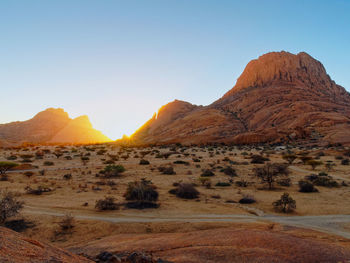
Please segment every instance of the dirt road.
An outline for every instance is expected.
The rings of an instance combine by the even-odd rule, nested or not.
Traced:
[[[326,233],[338,235],[350,239],[350,232],[345,228],[345,224],[350,224],[350,215],[332,215],[310,216],[290,216],[268,215],[259,216],[234,214],[230,215],[212,214],[199,214],[191,216],[162,216],[149,214],[133,213],[122,213],[118,212],[118,214],[110,213],[106,213],[96,214],[59,209],[25,206],[24,213],[30,214],[56,216],[60,217],[69,213],[77,219],[88,220],[103,221],[115,223],[119,223],[146,222],[144,223],[157,222],[253,222],[266,221],[315,230]]]

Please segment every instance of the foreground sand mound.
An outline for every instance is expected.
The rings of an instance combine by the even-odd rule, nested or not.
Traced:
[[[0,262],[3,263],[29,263],[27,262],[36,263],[50,262],[75,263],[87,263],[92,261],[76,255],[74,255],[68,252],[39,242],[25,237],[15,232],[5,228],[0,227]]]
[[[97,255],[100,251],[109,251],[113,253],[118,253],[126,251],[142,251],[172,262],[194,263],[205,262],[209,263],[246,262],[276,262],[280,263],[287,262],[347,262],[346,260],[350,259],[350,248],[340,244],[339,240],[325,239],[326,241],[319,239],[311,238],[307,234],[308,230],[296,229],[300,233],[294,232],[285,232],[263,229],[251,229],[221,228],[219,229],[203,230],[184,233],[137,234],[125,234],[117,235],[105,238],[80,247],[71,248],[71,251],[88,254],[91,256]],[[312,231],[314,236],[317,232]],[[342,241],[347,244],[346,239]]]

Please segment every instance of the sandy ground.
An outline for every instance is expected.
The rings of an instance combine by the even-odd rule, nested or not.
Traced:
[[[349,238],[350,210],[350,203],[346,201],[350,198],[350,187],[342,186],[336,188],[318,187],[319,193],[299,193],[298,181],[305,176],[327,170],[323,164],[314,170],[297,159],[289,168],[292,185],[287,187],[277,185],[275,190],[267,190],[254,175],[253,169],[264,164],[250,164],[252,154],[261,154],[275,163],[286,163],[282,158],[283,151],[270,149],[264,151],[254,148],[221,147],[213,148],[188,147],[166,148],[139,148],[123,149],[109,144],[83,147],[71,146],[61,147],[47,146],[2,150],[0,154],[0,161],[5,161],[10,155],[15,155],[19,158],[15,162],[21,163],[21,155],[32,155],[44,149],[52,151],[45,154],[42,159],[31,158],[33,167],[28,170],[16,170],[8,173],[9,181],[0,181],[0,189],[17,192],[19,198],[26,203],[21,215],[36,224],[34,228],[26,230],[25,234],[42,241],[46,241],[62,247],[67,247],[88,242],[115,234],[174,233],[224,227],[229,227],[240,222],[266,224],[274,223],[312,229]],[[123,208],[115,211],[100,212],[95,209],[95,202],[107,196],[114,196],[118,202],[125,202],[123,195],[126,190],[128,183],[143,178],[151,179],[159,194],[159,208],[155,209],[136,210]],[[325,154],[319,158],[323,163],[331,161],[336,165],[327,173],[340,183],[344,181],[350,185],[350,166],[342,165],[338,156],[343,156],[344,149],[308,149],[308,156],[315,157],[321,151]],[[126,170],[120,177],[111,179],[115,182],[115,186],[102,185],[98,183],[106,180],[95,176],[106,166],[105,161],[111,159],[109,155],[119,156],[115,162],[124,166]],[[181,199],[168,193],[175,182],[193,182],[200,193],[199,199],[189,200]],[[286,215],[276,212],[271,204],[287,191],[296,201],[297,207],[294,212]],[[52,236],[64,214],[72,214],[76,220],[73,234],[58,239]],[[210,177],[212,187],[208,188],[200,184],[199,177],[204,169],[211,169],[216,176]],[[52,188],[52,192],[39,195],[27,194],[25,190],[27,186],[34,188],[41,186]],[[253,196],[258,202],[248,205],[236,203],[245,195]],[[219,171],[228,166],[234,168],[239,176],[232,178]],[[158,171],[159,166],[172,166],[177,174],[165,175]],[[149,161],[150,165],[140,165],[141,154],[145,152],[150,152],[142,158]],[[217,182],[228,182],[233,179],[232,185],[227,187],[215,186]],[[238,187],[234,182],[244,180],[249,183],[248,187]],[[174,152],[167,158],[156,158],[158,153]],[[89,161],[83,165],[80,156],[88,154]],[[58,158],[51,153],[59,150],[63,155]],[[185,161],[190,165],[174,164],[178,160]],[[55,162],[53,166],[44,166],[45,161]],[[29,177],[25,175],[25,171],[31,171],[35,174]],[[66,174],[71,174],[72,178],[67,180],[62,177]],[[303,149],[290,149],[295,153],[300,153]],[[66,160],[64,156],[71,156],[73,160]],[[46,170],[44,175],[39,174],[39,170]],[[105,150],[100,156],[98,150]],[[235,161],[231,165],[227,160]],[[199,163],[192,160],[198,159]]]

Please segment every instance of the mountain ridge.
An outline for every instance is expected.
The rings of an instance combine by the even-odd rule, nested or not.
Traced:
[[[219,142],[230,143],[278,143],[298,141],[325,143],[341,143],[350,144],[350,95],[344,88],[336,84],[327,73],[322,63],[313,58],[305,52],[301,52],[295,55],[287,51],[267,53],[248,63],[243,72],[238,79],[234,87],[217,100],[207,106],[192,109],[179,118],[175,118],[165,126],[160,125],[156,118],[151,119],[139,130],[132,135],[130,142],[137,144],[185,143],[191,144]],[[169,115],[176,115],[176,109],[171,109]],[[163,112],[168,112],[167,105],[161,108]]]

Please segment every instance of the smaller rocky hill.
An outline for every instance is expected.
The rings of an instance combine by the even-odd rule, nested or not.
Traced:
[[[67,112],[60,108],[56,109],[50,108],[35,115],[32,119],[25,121],[20,121],[4,124],[0,124],[0,146],[5,146],[18,145],[25,142],[32,143],[97,143],[110,141],[109,138],[93,128],[88,116],[83,116],[73,119],[70,118]]]

